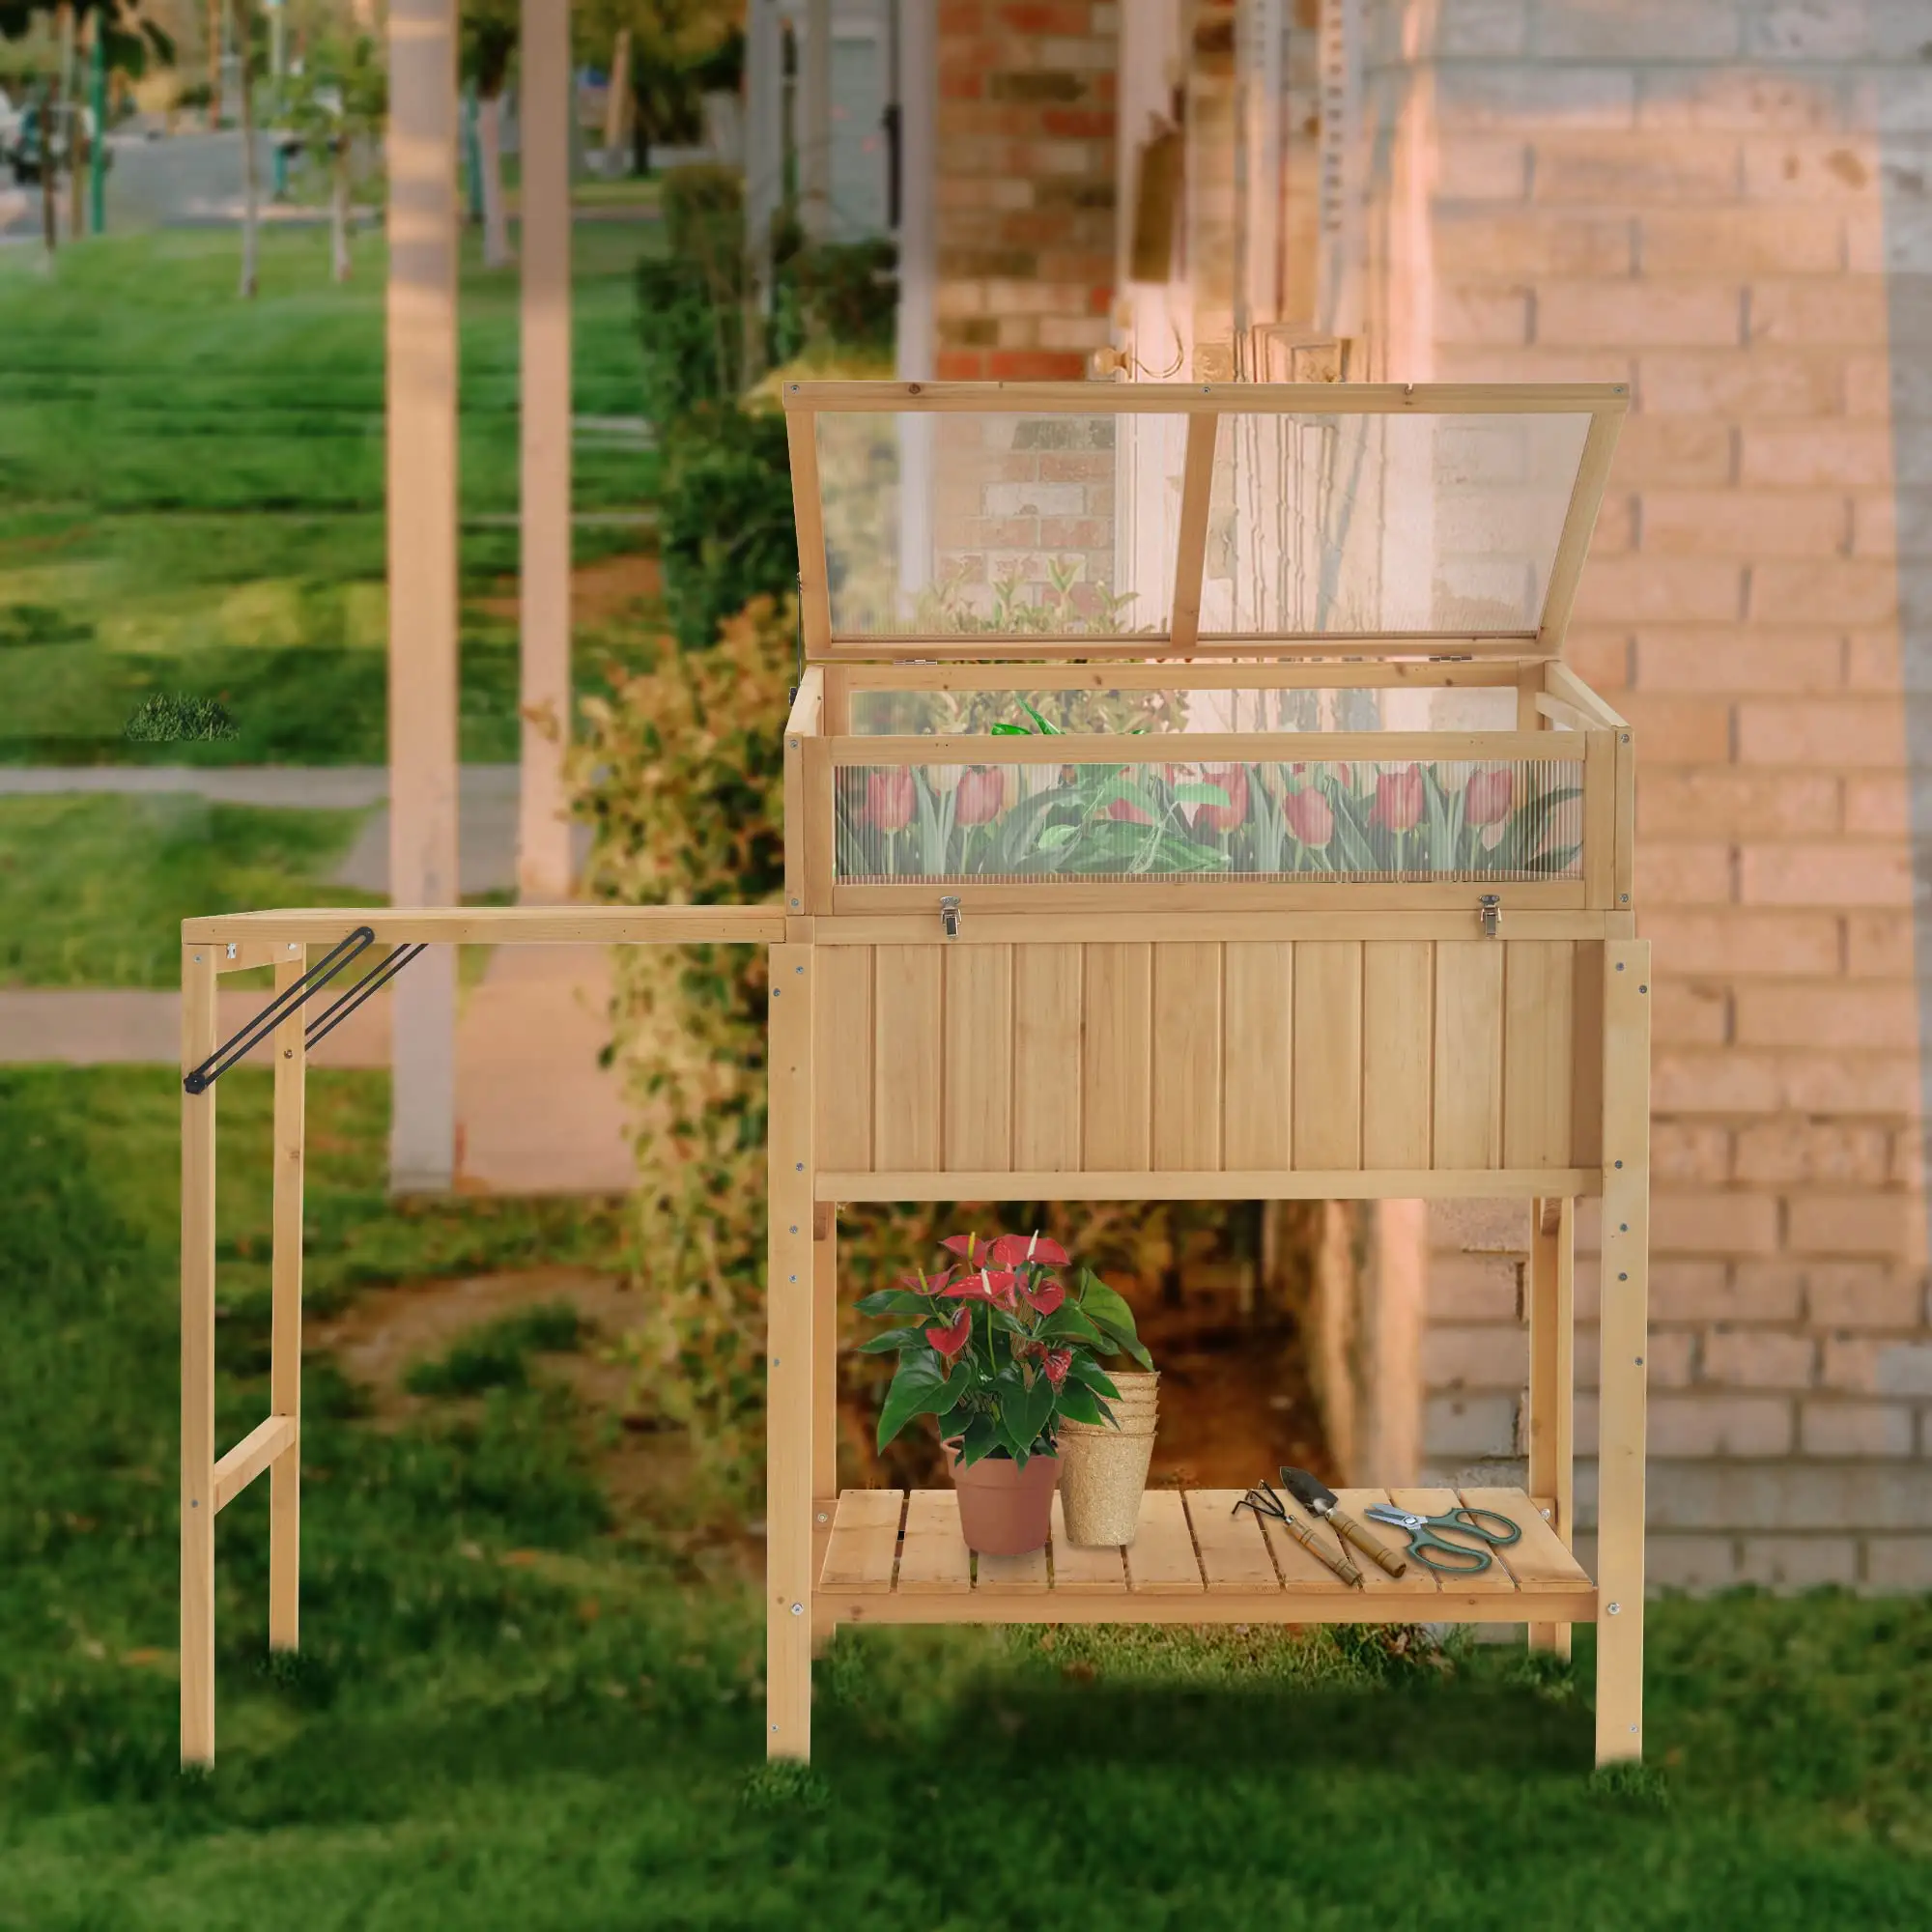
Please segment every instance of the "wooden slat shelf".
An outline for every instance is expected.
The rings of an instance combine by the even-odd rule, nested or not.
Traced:
[[[1591,1580],[1520,1489],[1341,1491],[1341,1507],[1359,1518],[1369,1505],[1390,1501],[1422,1514],[1438,1514],[1460,1502],[1502,1513],[1522,1527],[1521,1541],[1497,1552],[1489,1570],[1468,1577],[1439,1577],[1413,1563],[1396,1579],[1357,1554],[1363,1586],[1348,1586],[1276,1525],[1234,1510],[1241,1492],[1151,1490],[1144,1494],[1137,1539],[1125,1548],[1082,1548],[1067,1542],[1058,1497],[1049,1548],[1018,1557],[975,1557],[962,1539],[952,1491],[847,1490],[840,1493],[813,1601],[818,1615],[848,1623],[1048,1622],[1594,1622],[1597,1597]],[[1383,1539],[1399,1552],[1406,1539],[1391,1526]],[[1316,1532],[1332,1549],[1335,1534],[1323,1524]]]

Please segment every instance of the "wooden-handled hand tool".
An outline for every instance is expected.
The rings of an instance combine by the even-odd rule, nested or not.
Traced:
[[[1292,1536],[1332,1572],[1351,1586],[1360,1586],[1362,1579],[1361,1573],[1349,1557],[1345,1546],[1334,1555],[1321,1543],[1313,1528],[1289,1513],[1272,1488],[1264,1482],[1258,1489],[1250,1490],[1234,1507],[1236,1512],[1245,1505],[1259,1517],[1264,1514],[1283,1524]]]
[[[1392,1577],[1400,1577],[1408,1565],[1350,1515],[1339,1508],[1337,1496],[1307,1470],[1283,1465],[1280,1471],[1285,1488],[1314,1515],[1329,1523],[1340,1536],[1365,1553]]]

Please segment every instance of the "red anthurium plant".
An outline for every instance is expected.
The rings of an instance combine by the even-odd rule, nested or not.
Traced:
[[[942,1244],[954,1259],[940,1273],[916,1272],[858,1302],[860,1314],[895,1319],[896,1325],[863,1345],[867,1353],[897,1352],[899,1364],[886,1396],[877,1435],[881,1450],[922,1414],[935,1417],[944,1435],[960,1439],[960,1463],[969,1465],[988,1456],[1007,1457],[1022,1467],[1033,1455],[1056,1453],[1061,1417],[1094,1423],[1114,1420],[1108,1401],[1119,1393],[1095,1358],[1123,1352],[1145,1368],[1151,1368],[1127,1301],[1085,1266],[1074,1271],[1071,1289],[1065,1278],[1069,1257],[1060,1245],[1042,1235],[1001,1235],[990,1240],[969,1234],[950,1237]]]

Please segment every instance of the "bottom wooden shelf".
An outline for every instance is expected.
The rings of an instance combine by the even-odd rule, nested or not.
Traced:
[[[1370,1504],[1388,1501],[1422,1514],[1438,1514],[1462,1502],[1499,1512],[1520,1525],[1523,1536],[1473,1577],[1441,1577],[1413,1562],[1398,1579],[1357,1553],[1363,1585],[1345,1584],[1277,1524],[1233,1509],[1242,1492],[1160,1490],[1145,1492],[1135,1542],[1122,1548],[1085,1548],[1068,1544],[1057,1496],[1049,1548],[1017,1557],[975,1556],[961,1538],[956,1496],[950,1491],[848,1490],[839,1493],[812,1605],[818,1618],[849,1623],[1055,1622],[1584,1622],[1596,1619],[1596,1590],[1590,1578],[1520,1490],[1352,1490],[1340,1492],[1341,1506],[1358,1519]],[[1406,1539],[1391,1526],[1382,1540],[1400,1554]],[[1315,1531],[1331,1549],[1338,1545],[1324,1524]]]

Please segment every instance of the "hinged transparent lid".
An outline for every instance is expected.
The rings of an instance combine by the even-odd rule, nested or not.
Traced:
[[[802,383],[785,385],[808,654],[824,659],[1555,655],[1559,650],[1628,394],[1622,385],[1136,384],[1093,382],[1056,384]]]

